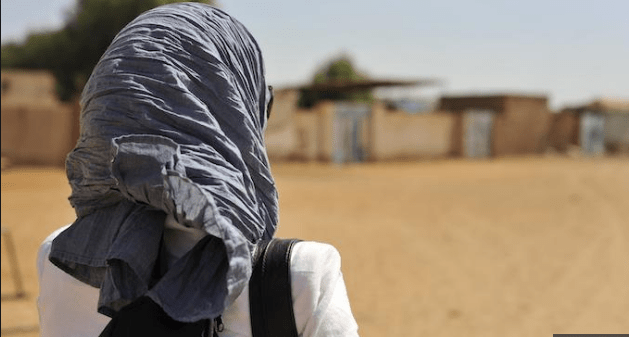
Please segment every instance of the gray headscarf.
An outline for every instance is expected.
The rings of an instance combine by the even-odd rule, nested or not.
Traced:
[[[271,97],[266,85],[260,48],[243,25],[218,9],[199,3],[179,3],[159,7],[140,15],[117,35],[93,71],[81,97],[81,135],[76,147],[67,157],[66,168],[72,191],[70,201],[77,214],[76,222],[54,240],[50,260],[58,266],[81,281],[100,288],[99,311],[109,316],[138,297],[148,295],[174,319],[187,322],[216,317],[240,294],[251,274],[251,253],[255,242],[273,236],[278,222],[277,192],[270,171],[263,140],[267,104]],[[163,275],[155,275],[166,213],[186,226],[203,229],[209,234]]]

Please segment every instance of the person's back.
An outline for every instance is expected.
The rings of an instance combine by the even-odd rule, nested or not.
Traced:
[[[296,326],[299,336],[357,336],[357,326],[351,311],[340,267],[340,255],[332,245],[308,241],[302,241],[295,244],[291,254],[290,265],[291,289]],[[111,319],[96,311],[99,293],[98,289],[78,281],[55,266],[47,260],[53,239],[68,226],[56,231],[44,240],[38,253],[37,266],[40,288],[37,302],[40,318],[40,337],[65,337],[96,336],[100,334]],[[249,300],[249,288],[248,285],[232,304],[228,306],[221,316],[224,328],[216,333],[222,337],[241,337],[252,336]]]
[[[255,40],[243,25],[222,11],[201,3],[177,3],[159,7],[143,13],[119,32],[92,72],[81,96],[81,132],[76,146],[67,157],[66,169],[72,193],[69,199],[78,217],[72,225],[54,234],[42,246],[38,262],[41,290],[39,301],[42,335],[92,335],[107,322],[103,333],[112,336],[132,325],[139,330],[152,328],[157,316],[163,316],[195,335],[197,327],[208,328],[220,316],[233,327],[249,324],[243,298],[251,275],[255,246],[273,237],[278,223],[278,198],[264,143],[264,132],[273,95],[266,83],[261,51]],[[354,334],[356,329],[340,272],[338,252],[330,246],[306,242],[296,245],[293,290],[295,308],[305,313],[297,320],[305,335]],[[144,313],[142,321],[128,320],[132,312]],[[225,326],[224,332],[245,333],[247,328],[237,331]],[[335,322],[346,322],[338,326],[348,333],[338,331]]]

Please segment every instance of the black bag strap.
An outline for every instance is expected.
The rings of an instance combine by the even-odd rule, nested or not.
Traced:
[[[290,257],[294,244],[300,241],[296,239],[273,239],[269,241],[260,243],[254,254],[254,265],[249,287],[250,312],[253,337],[298,337],[293,308],[290,275]]]

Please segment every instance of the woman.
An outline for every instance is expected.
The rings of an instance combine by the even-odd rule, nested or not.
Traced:
[[[259,241],[273,237],[278,223],[277,194],[264,147],[264,130],[272,94],[265,82],[261,50],[244,26],[220,10],[199,3],[179,3],[156,8],[139,16],[119,33],[94,69],[81,97],[81,135],[76,147],[68,156],[65,164],[72,191],[70,199],[78,218],[70,227],[56,233],[42,245],[40,271],[42,287],[39,301],[43,337],[54,319],[48,309],[55,300],[55,283],[67,285],[70,292],[76,290],[62,275],[70,276],[79,281],[76,286],[91,286],[99,289],[97,309],[100,314],[119,319],[119,313],[139,305],[157,310],[176,322],[186,323],[190,326],[203,326],[223,314],[241,298],[251,274],[253,249]],[[356,327],[348,304],[339,304],[347,322],[347,333],[355,333]],[[340,282],[341,302],[347,301],[342,278],[336,277],[331,287]],[[62,270],[60,275],[46,278],[55,268]],[[309,330],[315,334],[324,324],[320,322]]]

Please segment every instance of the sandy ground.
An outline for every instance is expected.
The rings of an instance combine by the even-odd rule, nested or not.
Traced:
[[[372,164],[339,167],[314,164],[275,164],[274,168],[281,199],[281,223],[278,235],[333,243],[342,254],[344,273],[353,310],[363,336],[550,336],[554,333],[629,333],[629,158],[589,159],[550,157],[546,158],[516,158],[477,162],[460,160],[416,163]],[[35,255],[39,244],[49,232],[73,220],[75,214],[66,201],[69,191],[62,169],[9,169],[2,170],[2,226],[10,228],[18,250],[18,257],[27,295],[26,300],[2,300],[2,335],[37,336]],[[2,297],[13,291],[4,238],[2,248]]]

